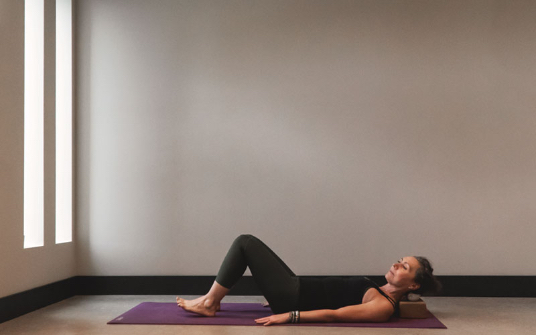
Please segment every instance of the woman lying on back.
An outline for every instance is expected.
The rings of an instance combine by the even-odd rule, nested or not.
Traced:
[[[410,256],[401,258],[398,262],[393,264],[385,276],[388,283],[380,287],[366,277],[354,277],[344,278],[336,277],[316,278],[296,276],[280,258],[267,246],[257,238],[251,235],[241,235],[234,241],[221,266],[215,281],[207,294],[194,300],[187,300],[177,297],[177,304],[185,310],[205,316],[214,316],[219,309],[221,300],[242,276],[248,266],[255,281],[275,314],[255,321],[265,325],[294,322],[385,322],[396,312],[401,298],[411,292],[418,293],[439,290],[440,284],[434,276],[432,267],[426,258]]]

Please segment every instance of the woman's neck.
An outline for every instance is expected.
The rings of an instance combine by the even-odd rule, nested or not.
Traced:
[[[407,290],[392,285],[388,283],[380,287],[380,289],[396,301],[400,301],[403,296],[407,294]]]

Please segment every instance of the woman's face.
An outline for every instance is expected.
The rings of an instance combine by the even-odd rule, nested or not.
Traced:
[[[407,256],[402,258],[397,262],[393,264],[385,276],[387,282],[395,286],[400,287],[409,291],[415,290],[421,286],[414,281],[415,273],[420,266],[420,265],[416,258],[411,256]]]

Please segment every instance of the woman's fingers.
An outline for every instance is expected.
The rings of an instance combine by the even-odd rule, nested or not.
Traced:
[[[255,320],[255,322],[260,323],[264,323],[268,321],[269,321],[269,317],[263,317],[265,318],[260,318]]]
[[[262,325],[267,326],[271,324],[270,319],[270,317],[263,317],[265,318],[256,319],[255,322],[259,324],[264,324]]]

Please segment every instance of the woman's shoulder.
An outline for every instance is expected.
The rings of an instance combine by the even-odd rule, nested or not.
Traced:
[[[366,291],[363,297],[363,299],[362,303],[366,303],[371,301],[378,300],[382,301],[389,302],[384,295],[380,292],[378,288],[371,286]]]
[[[398,308],[398,303],[384,292],[383,292],[379,286],[375,285],[368,288],[363,296],[362,303],[366,303],[374,301],[375,303],[383,305],[390,309],[394,312],[396,312]]]

